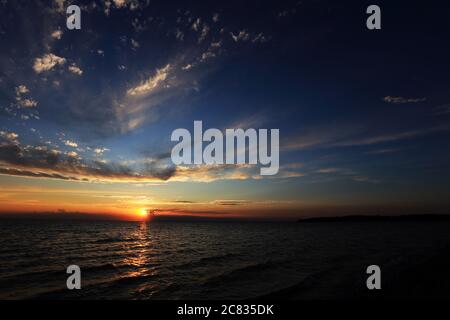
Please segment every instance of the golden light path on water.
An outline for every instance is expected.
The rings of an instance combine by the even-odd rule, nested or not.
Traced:
[[[132,281],[136,279],[148,278],[150,280],[158,274],[157,269],[153,266],[158,265],[157,258],[158,254],[156,253],[158,249],[154,247],[155,243],[153,243],[147,220],[139,223],[134,232],[129,237],[134,240],[124,247],[125,257],[122,261],[122,265],[133,267],[132,270],[125,272],[118,277],[122,280],[128,280]],[[136,288],[136,292],[147,292],[148,295],[156,285],[153,281],[148,281],[141,284]],[[138,212],[143,216],[148,217],[148,209],[142,209]]]

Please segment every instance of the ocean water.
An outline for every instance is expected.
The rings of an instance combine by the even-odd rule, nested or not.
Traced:
[[[298,298],[331,298],[352,297],[365,290],[365,268],[372,263],[380,265],[387,279],[396,278],[404,272],[423,273],[421,267],[429,268],[430,261],[441,261],[440,256],[448,253],[450,242],[449,223],[416,222],[304,223],[199,222],[155,222],[149,223],[125,222],[0,220],[0,299],[248,299],[261,297]],[[82,290],[66,290],[66,267],[73,264],[80,266],[82,275]]]

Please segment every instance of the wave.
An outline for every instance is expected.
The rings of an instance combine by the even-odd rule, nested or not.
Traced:
[[[193,260],[185,263],[173,266],[172,269],[187,268],[195,268],[205,266],[205,264],[211,264],[223,262],[225,260],[229,263],[228,259],[240,256],[238,254],[228,253],[225,254],[205,257],[204,257],[197,260]]]
[[[67,277],[66,270],[65,268],[58,269],[54,268],[53,269],[39,270],[32,271],[13,274],[5,277],[0,280],[0,284],[3,286],[7,286],[12,284],[23,283],[29,282],[31,280],[35,281],[53,279],[58,277],[62,278]],[[119,267],[111,263],[107,263],[105,264],[82,267],[82,272],[90,272],[111,270],[115,270],[119,268]]]
[[[223,273],[217,276],[210,277],[203,282],[203,286],[211,286],[220,285],[229,282],[233,280],[237,280],[242,279],[250,275],[254,275],[259,272],[271,269],[278,267],[278,263],[277,263],[272,260],[267,260],[267,261],[259,263],[252,264],[237,268]]]
[[[133,242],[137,240],[135,239],[129,239],[117,238],[114,237],[110,238],[105,238],[96,240],[91,243],[98,243],[100,244],[105,243],[109,243],[124,242],[122,243]]]
[[[324,270],[319,271],[306,276],[304,279],[290,286],[261,295],[255,297],[252,299],[265,300],[263,299],[278,300],[283,300],[296,299],[299,295],[312,289],[319,280],[333,273],[333,269],[331,267],[330,269]]]

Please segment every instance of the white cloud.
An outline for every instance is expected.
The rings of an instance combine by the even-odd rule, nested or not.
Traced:
[[[55,31],[51,33],[51,37],[54,39],[60,40],[63,34],[63,31],[59,30],[55,30]]]
[[[20,86],[16,87],[16,95],[25,94],[25,93],[29,93],[29,89],[24,85],[18,85]]]
[[[199,18],[197,18],[192,25],[192,29],[195,31],[199,31],[201,23],[201,19]]]
[[[144,6],[148,5],[149,2],[147,0],[147,2],[140,0],[133,0],[129,5],[130,10],[134,11],[135,10],[143,9]]]
[[[109,16],[110,12],[110,9],[112,4],[110,0],[105,0],[104,4],[105,8],[104,7],[104,12],[106,16]]]
[[[256,34],[258,35],[253,35],[247,31],[243,30],[236,34],[232,33],[234,32],[229,32],[232,38],[235,42],[239,42],[243,41],[243,42],[247,41],[251,41],[253,43],[264,43],[268,41],[269,39],[262,33]]]
[[[207,36],[210,30],[210,29],[205,23],[204,25],[199,38],[198,41],[199,43],[203,41]]]
[[[175,33],[175,36],[177,40],[183,41],[184,39],[184,34],[181,30],[177,29]]]
[[[54,3],[56,7],[56,11],[59,13],[61,13],[65,12],[65,0],[54,0]]]
[[[32,108],[36,107],[38,103],[34,100],[30,98],[31,99],[24,99],[18,98],[18,103],[21,107],[28,108]]]
[[[68,67],[68,68],[70,72],[80,76],[84,73],[83,72],[79,67],[74,64],[73,64]]]
[[[171,66],[172,65],[168,64],[164,67],[156,70],[156,74],[136,87],[132,88],[127,91],[127,94],[133,96],[137,95],[141,95],[150,93],[156,89],[159,85],[167,79]]]
[[[140,47],[140,46],[139,42],[133,39],[131,39],[131,42],[133,49],[136,49]]]
[[[110,150],[106,148],[96,148],[92,151],[98,155],[101,155],[105,152]]]
[[[46,54],[43,56],[35,59],[34,63],[33,68],[36,73],[39,73],[53,69],[56,65],[61,65],[65,64],[66,60],[66,59],[55,55],[51,53],[50,54]]]
[[[117,8],[121,8],[125,6],[126,6],[127,2],[126,0],[113,0],[114,4]]]
[[[77,158],[78,156],[77,152],[73,151],[69,152],[68,151],[67,156],[74,158]]]
[[[122,9],[127,8],[132,11],[133,11],[141,9],[149,4],[149,1],[135,0],[104,0],[104,13],[108,16],[110,13],[111,9]]]
[[[346,171],[340,168],[321,168],[323,169],[319,169],[315,172],[323,174],[327,174],[340,173]]]
[[[268,41],[268,38],[261,33],[259,33],[259,34],[255,36],[252,40],[253,43],[264,43]]]
[[[78,146],[78,144],[76,142],[68,140],[65,140],[64,143],[66,146],[71,146],[69,147],[77,148]]]
[[[17,133],[11,132],[0,131],[0,137],[2,137],[10,141],[11,142],[17,142],[17,140],[19,136]]]
[[[217,57],[215,56],[217,55],[213,52],[209,50],[205,52],[204,52],[201,57],[200,61],[203,62],[211,58]]]
[[[30,97],[26,98],[23,97],[23,95],[27,94],[30,92],[28,88],[24,85],[19,85],[19,86],[15,88],[16,94],[16,99],[17,103],[20,107],[27,108],[32,108],[36,107],[38,103]],[[27,120],[26,118],[27,116],[22,115],[23,119]]]
[[[134,18],[132,22],[133,29],[134,29],[136,33],[141,32],[147,29],[147,20],[142,20],[142,21],[137,18]]]
[[[29,93],[30,91],[26,86],[22,85],[16,87],[16,100],[18,105],[23,108],[34,108],[38,105],[37,101],[36,101],[31,98],[24,98],[22,95]]]
[[[235,42],[244,41],[248,41],[250,39],[250,35],[246,30],[242,30],[236,35],[234,35],[231,31],[230,34],[232,38]]]
[[[216,42],[212,42],[211,45],[212,48],[220,48],[222,46],[222,42],[220,41]]]

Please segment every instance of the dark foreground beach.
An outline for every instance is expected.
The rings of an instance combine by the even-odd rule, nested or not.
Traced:
[[[289,299],[450,299],[450,281],[448,275],[450,264],[450,221],[358,221],[307,223],[199,222],[156,222],[146,223],[124,222],[20,220],[0,220],[0,299],[254,299],[258,298]],[[82,271],[82,290],[66,290],[66,267],[72,264],[79,265]],[[369,291],[366,287],[366,267],[374,264],[380,266],[382,274],[382,289]]]

